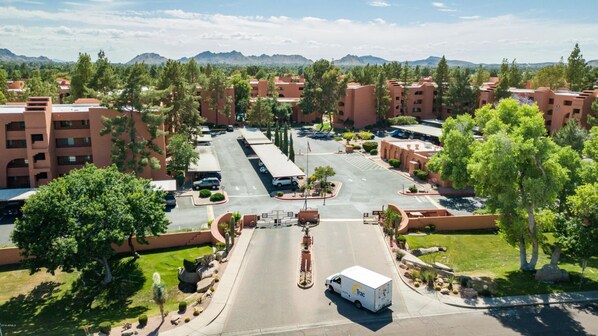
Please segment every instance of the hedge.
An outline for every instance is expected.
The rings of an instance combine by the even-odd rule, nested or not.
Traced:
[[[225,196],[221,193],[215,193],[210,196],[210,201],[215,202],[223,201],[225,198]]]
[[[419,169],[415,169],[414,172],[413,172],[416,177],[421,180],[426,180],[429,174],[428,172]]]
[[[370,152],[374,149],[377,149],[378,147],[378,143],[374,141],[367,141],[362,144],[362,148],[367,152],[369,153]]]
[[[210,190],[206,189],[202,189],[201,191],[200,189],[199,196],[202,198],[207,198],[211,196],[212,192]]]
[[[394,159],[389,159],[388,161],[389,165],[393,167],[394,168],[399,168],[400,166],[400,160]]]
[[[388,121],[389,121],[391,125],[407,125],[418,124],[418,123],[416,118],[411,116],[396,116],[398,117],[389,118]]]

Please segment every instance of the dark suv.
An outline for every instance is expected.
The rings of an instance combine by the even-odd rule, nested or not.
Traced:
[[[209,178],[217,178],[220,182],[222,178],[220,172],[203,172],[201,173],[200,174],[200,179]]]
[[[213,177],[208,177],[210,178],[205,178],[201,180],[193,182],[193,189],[195,190],[208,189],[215,189],[220,187],[220,182],[217,178]]]

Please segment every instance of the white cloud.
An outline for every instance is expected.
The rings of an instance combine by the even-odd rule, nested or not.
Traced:
[[[477,20],[481,18],[480,16],[476,15],[474,16],[461,16],[458,18],[465,20]]]
[[[155,52],[173,59],[194,55],[202,51],[225,52],[235,49],[247,55],[274,54],[300,54],[312,59],[337,59],[349,53],[361,55],[371,54],[390,60],[412,60],[443,54],[452,59],[462,59],[475,62],[497,63],[504,57],[515,58],[520,62],[557,61],[563,54],[562,50],[573,49],[572,35],[580,43],[586,59],[594,59],[598,53],[598,42],[595,33],[598,29],[598,22],[563,23],[555,21],[533,19],[512,15],[484,18],[486,24],[480,25],[477,17],[463,17],[455,22],[426,22],[419,25],[391,22],[378,19],[363,21],[341,19],[329,20],[313,17],[297,18],[280,16],[258,17],[210,14],[173,9],[169,11],[137,11],[115,10],[98,11],[90,15],[87,9],[75,6],[61,9],[26,10],[8,6],[0,7],[0,33],[2,46],[20,54],[43,54],[51,58],[75,60],[78,52],[87,52],[95,56],[100,48],[106,50],[109,59],[116,62],[125,62],[141,52]],[[550,42],[545,40],[536,36],[550,36]]]
[[[447,7],[444,3],[440,2],[432,2],[432,6],[439,8],[445,8]]]
[[[371,1],[367,4],[373,7],[387,7],[391,6],[388,2],[384,1]]]
[[[456,12],[456,9],[450,8],[444,3],[440,2],[432,2],[432,6],[437,8],[439,11],[444,12]]]

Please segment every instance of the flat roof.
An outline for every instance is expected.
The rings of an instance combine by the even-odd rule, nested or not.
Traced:
[[[220,172],[221,170],[217,156],[213,147],[211,146],[196,146],[195,151],[199,153],[199,159],[196,164],[191,164],[188,169],[188,172]]]
[[[404,149],[410,148],[415,150],[415,152],[438,152],[442,150],[442,147],[433,144],[428,142],[416,139],[400,139],[394,140],[385,140],[390,144],[394,146],[400,147]],[[416,149],[416,145],[418,145],[418,149]]]
[[[399,129],[413,133],[417,133],[427,135],[429,136],[440,137],[442,133],[442,129],[440,128],[424,125],[419,124],[417,125],[409,125],[391,126],[394,128]]]
[[[262,144],[252,145],[251,147],[274,178],[300,176],[305,176],[305,173],[292,161],[288,157],[282,153],[280,149],[273,144]]]
[[[193,139],[197,142],[210,142],[212,141],[212,137],[211,134],[202,131],[202,133],[200,136],[199,134],[193,135]]]
[[[14,189],[0,189],[0,201],[4,202],[11,201],[24,201],[37,192],[37,189],[33,188],[16,188]]]
[[[54,104],[52,107],[52,113],[75,112],[88,112],[90,108],[98,108],[102,106],[99,104]],[[26,103],[23,103],[23,105],[0,105],[0,113],[24,113],[26,109]]]
[[[256,128],[245,128],[241,129],[241,131],[242,136],[249,145],[268,144],[272,144],[272,141],[266,137],[263,132]]]
[[[344,270],[339,274],[341,274],[363,284],[364,285],[371,288],[377,288],[386,283],[392,280],[388,277],[375,272],[360,266],[354,266]]]
[[[149,183],[154,187],[154,188],[163,190],[168,192],[175,191],[176,191],[176,180],[172,179],[168,180],[154,180]]]

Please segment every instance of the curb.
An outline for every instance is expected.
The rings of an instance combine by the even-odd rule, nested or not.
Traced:
[[[312,250],[311,256],[312,258],[312,269],[311,273],[312,275],[312,279],[311,284],[303,286],[304,285],[301,285],[299,281],[297,283],[298,287],[302,289],[308,289],[313,287],[315,283],[315,266],[313,248]],[[299,267],[299,271],[302,272],[300,271],[301,257],[301,251],[299,257],[299,263],[298,261]]]
[[[340,185],[337,191],[337,193],[330,196],[324,197],[318,196],[320,197],[307,197],[308,200],[316,200],[329,199],[333,199],[337,197],[337,196],[340,192],[342,188],[343,184],[342,182],[337,182],[341,184]],[[297,198],[292,198],[281,196],[282,197],[274,196],[274,198],[278,200],[289,201],[298,201],[298,200],[302,201],[306,199],[305,197]]]
[[[408,193],[403,191],[399,191],[398,193],[405,196],[475,196],[475,193],[465,192],[453,192],[441,193],[437,192],[433,193]]]
[[[522,307],[526,307],[544,305],[565,304],[570,303],[594,302],[598,301],[598,297],[582,298],[561,299],[557,299],[553,301],[550,300],[550,297],[546,300],[541,302],[525,302],[497,304],[493,305],[484,303],[484,304],[478,306],[474,305],[463,304],[452,302],[448,302],[444,300],[440,299],[442,294],[437,293],[438,301],[444,304],[452,306],[461,308],[476,309],[492,309],[499,308]],[[591,292],[572,292],[581,295],[584,293],[588,293],[595,294],[598,292],[595,291]],[[519,296],[507,296],[505,297],[496,297],[499,299],[507,299]],[[559,293],[560,294],[572,294],[567,292]],[[554,294],[548,294],[548,296],[556,295]],[[529,295],[532,296],[538,296],[536,295]]]
[[[204,204],[197,204],[195,201],[195,197],[194,199],[193,195],[184,195],[178,197],[191,197],[192,199],[193,205],[197,207],[213,205],[219,205],[227,203],[229,200],[227,193],[224,193],[225,197],[225,200],[217,202],[212,202]]]

